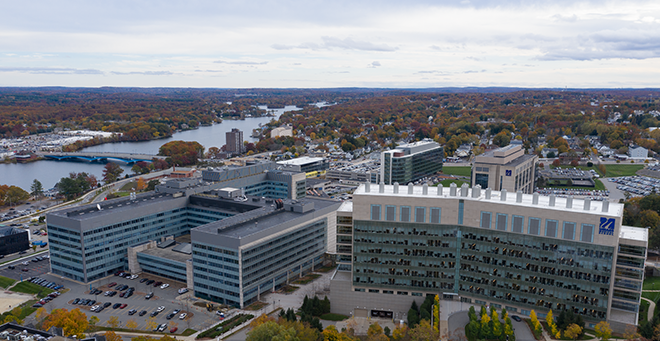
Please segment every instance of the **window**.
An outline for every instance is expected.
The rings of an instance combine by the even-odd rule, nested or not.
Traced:
[[[563,239],[572,240],[574,239],[576,223],[572,222],[564,222],[563,227]]]
[[[430,222],[439,224],[441,221],[441,208],[431,208],[430,218]]]
[[[410,207],[408,206],[403,206],[401,207],[400,220],[403,222],[409,222],[410,220]]]
[[[381,216],[381,205],[371,205],[371,220],[379,220],[381,219],[380,214]]]
[[[457,224],[461,225],[463,224],[464,206],[464,200],[460,199],[459,201],[458,220]]]
[[[539,235],[540,226],[541,222],[541,219],[537,218],[529,218],[528,234],[535,235]]]
[[[585,242],[593,242],[593,237],[594,225],[586,224],[582,224],[581,237],[580,241]]]
[[[491,222],[492,216],[491,212],[481,212],[481,218],[480,227],[483,228],[490,229],[491,227]]]
[[[496,224],[496,228],[497,230],[506,231],[508,214],[504,214],[498,213],[497,216]]]
[[[556,220],[546,220],[546,231],[545,236],[548,237],[556,237],[557,233],[557,229],[558,223]]]
[[[415,207],[415,222],[420,223],[424,223],[425,221],[425,207]]]
[[[514,215],[512,221],[512,230],[513,232],[522,233],[523,231],[523,229],[524,217],[520,216]]]
[[[395,217],[396,207],[394,206],[389,205],[387,206],[386,207],[386,218],[384,218],[388,221],[395,221]]]
[[[476,173],[475,176],[475,185],[480,185],[481,187],[485,189],[489,187],[488,185],[489,175],[490,174],[482,174]]]

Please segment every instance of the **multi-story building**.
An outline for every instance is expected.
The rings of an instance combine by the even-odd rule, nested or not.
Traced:
[[[428,139],[412,143],[400,145],[395,149],[387,151],[381,152],[381,164],[380,179],[386,184],[395,184],[393,183],[405,184],[419,180],[432,175],[442,170],[444,155],[443,148],[437,143]]]
[[[243,135],[243,131],[233,127],[232,131],[226,132],[226,152],[230,154],[241,154],[244,152]]]
[[[506,308],[510,313],[529,315],[533,309],[542,317],[549,311],[571,310],[583,316],[591,328],[600,320],[608,320],[616,330],[623,330],[626,324],[636,324],[640,300],[648,236],[647,229],[622,226],[623,204],[614,203],[518,193],[463,187],[394,186],[363,184],[353,194],[352,217],[352,264],[350,271],[338,272],[331,284],[332,312],[360,316],[388,316],[403,319],[413,299],[420,303],[427,294],[438,294],[442,298]],[[336,219],[346,219],[347,213],[343,212]]]
[[[335,214],[340,202],[316,198],[308,198],[296,200],[246,196],[242,189],[225,187],[214,190],[214,185],[189,179],[175,179],[157,187],[157,192],[56,211],[47,215],[52,273],[82,282],[91,282],[110,275],[119,270],[143,271],[183,282],[199,297],[241,307],[256,301],[261,293],[278,288],[320,263],[328,247],[335,248],[336,241]],[[189,241],[176,244],[175,240],[189,236]]]
[[[501,190],[505,189],[510,192],[516,192],[520,190],[527,194],[533,193],[534,189],[535,172],[538,156],[530,154],[525,154],[521,145],[511,145],[493,150],[477,156],[476,155],[472,169],[471,185],[480,185],[483,189],[490,188],[494,190]]]
[[[278,164],[283,166],[287,169],[292,170],[297,172],[310,173],[314,172],[323,173],[329,169],[329,163],[326,158],[320,157],[301,157],[288,160],[280,161],[277,162]]]
[[[28,231],[12,227],[0,225],[0,255],[6,255],[22,251],[29,249],[29,235]]]

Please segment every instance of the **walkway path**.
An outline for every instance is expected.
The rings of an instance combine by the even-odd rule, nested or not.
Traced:
[[[649,322],[653,320],[656,304],[656,303],[651,300],[647,298],[642,297],[642,300],[644,300],[648,302],[649,304],[649,306],[647,314],[647,319]],[[653,292],[658,292],[656,291],[650,291]]]

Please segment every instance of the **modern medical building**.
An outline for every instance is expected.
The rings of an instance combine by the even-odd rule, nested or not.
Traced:
[[[437,187],[362,184],[353,195],[353,204],[342,206],[337,215],[337,242],[335,252],[342,265],[331,283],[332,312],[358,316],[387,316],[403,320],[413,300],[419,304],[428,294],[475,304],[489,304],[515,314],[528,315],[533,309],[542,317],[549,311],[571,310],[583,316],[591,327],[600,320],[608,320],[616,330],[623,330],[626,324],[637,324],[648,236],[646,229],[622,225],[623,204],[604,202],[499,191],[483,190],[479,187]]]
[[[419,180],[432,175],[442,170],[444,155],[444,150],[439,144],[429,139],[424,140],[412,143],[399,145],[396,149],[385,151],[381,153],[381,170],[380,179],[386,184],[392,184],[396,183],[405,184]]]
[[[143,271],[183,282],[199,297],[242,308],[257,300],[260,294],[277,289],[320,263],[328,247],[335,248],[335,217],[339,202],[315,198],[302,198],[296,195],[296,178],[300,175],[305,183],[304,173],[294,173],[274,170],[264,172],[250,168],[231,170],[243,177],[220,178],[212,183],[197,179],[175,179],[158,186],[155,192],[57,211],[47,215],[52,273],[81,282],[88,283],[108,276],[119,270]],[[232,182],[245,184],[261,196],[246,195],[244,188],[222,187]],[[211,171],[206,176],[226,176],[226,173]],[[272,190],[281,185],[283,190]]]
[[[471,180],[471,185],[479,185],[483,188],[490,188],[498,190],[505,189],[510,192],[516,192],[519,190],[527,194],[532,194],[534,190],[537,156],[532,154],[525,154],[521,145],[509,145],[504,147],[489,151],[481,155],[476,156],[474,162],[472,169]]]

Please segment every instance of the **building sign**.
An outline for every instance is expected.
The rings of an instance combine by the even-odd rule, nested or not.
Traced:
[[[599,230],[599,234],[608,235],[612,235],[614,234],[615,224],[615,218],[609,218],[601,217],[600,219]]]
[[[505,172],[506,176],[512,176],[512,170],[506,170]]]

